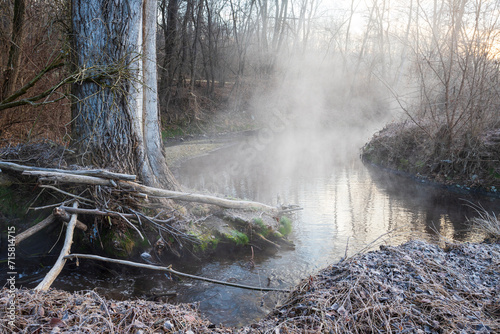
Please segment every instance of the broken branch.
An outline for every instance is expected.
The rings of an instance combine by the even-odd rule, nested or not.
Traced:
[[[51,213],[49,216],[37,224],[28,229],[16,236],[15,244],[17,245],[34,234],[48,226],[53,222],[55,221],[55,216]]]
[[[69,254],[73,240],[74,227],[75,229],[77,219],[77,215],[73,214],[67,226],[66,233],[65,241],[62,249],[60,253],[59,257],[54,265],[44,278],[35,288],[36,291],[47,291],[62,270],[66,261],[65,256]],[[78,207],[78,202],[75,201],[73,204],[74,209]]]
[[[71,219],[71,215],[66,211],[62,209],[60,208],[62,207],[56,207],[58,208],[54,208],[53,213],[54,216],[59,218],[64,222],[68,223]],[[78,220],[76,220],[76,225],[75,227],[81,230],[86,231],[87,229],[87,225],[83,223]]]
[[[54,172],[75,175],[80,175],[95,176],[110,179],[117,179],[133,181],[136,179],[136,175],[110,172],[108,171],[99,169],[95,170],[69,170],[50,168],[44,168],[28,166],[21,165],[14,163],[4,161],[0,161],[0,167],[20,172],[29,171],[37,171]]]
[[[134,267],[154,270],[161,271],[165,271],[175,275],[213,283],[223,285],[235,287],[244,289],[262,291],[289,292],[291,291],[287,289],[269,288],[257,287],[239,284],[217,280],[193,275],[180,272],[170,268],[170,267],[157,266],[153,265],[139,263],[130,261],[108,258],[95,255],[83,254],[72,254],[70,255],[64,256],[64,259],[71,259],[75,258],[78,259],[83,258],[107,262],[131,266]]]

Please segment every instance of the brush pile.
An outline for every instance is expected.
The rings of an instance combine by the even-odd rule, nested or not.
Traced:
[[[397,247],[381,246],[381,250],[359,255],[322,270],[319,274],[302,282],[284,305],[276,309],[266,320],[247,329],[247,333],[255,332],[306,333],[500,333],[500,244],[471,244],[449,245],[445,249],[420,241],[413,241]]]
[[[190,304],[178,305],[163,304],[141,300],[129,301],[107,300],[92,291],[85,291],[73,294],[54,290],[46,292],[36,292],[28,290],[17,290],[15,294],[16,312],[15,328],[10,328],[4,308],[0,309],[0,332],[37,333],[213,333],[444,333],[500,333],[500,244],[448,244],[445,249],[420,241],[413,241],[397,247],[381,246],[380,250],[358,255],[331,266],[306,279],[299,285],[287,300],[264,320],[243,328],[235,329],[215,326],[200,316],[195,306]],[[0,291],[0,303],[7,306],[12,296],[6,288]]]
[[[133,333],[137,334],[150,333],[211,333],[224,332],[224,329],[216,328],[198,314],[196,305],[192,304],[173,305],[156,303],[142,300],[126,301],[107,300],[92,291],[87,291],[72,293],[55,290],[44,292],[24,290],[17,290],[14,296],[16,305],[15,328],[10,325],[4,309],[0,310],[0,332],[5,333]],[[1,305],[7,305],[11,296],[6,288],[0,291],[0,301]]]

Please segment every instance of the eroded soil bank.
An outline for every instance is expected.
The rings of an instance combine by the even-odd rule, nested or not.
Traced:
[[[108,300],[92,291],[85,291],[73,294],[54,290],[40,294],[30,290],[15,290],[12,294],[6,287],[1,291],[0,299],[3,306],[0,310],[0,324],[2,331],[26,333],[93,333],[279,333],[365,333],[372,332],[395,333],[496,333],[500,331],[500,243],[464,244],[446,244],[442,247],[419,241],[412,241],[397,247],[381,246],[379,250],[357,255],[333,265],[302,281],[279,307],[260,322],[241,328],[229,328],[212,324],[197,313],[195,305],[172,305],[141,300],[129,301]],[[9,305],[14,305],[13,310],[9,309]]]

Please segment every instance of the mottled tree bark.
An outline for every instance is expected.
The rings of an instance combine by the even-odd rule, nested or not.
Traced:
[[[73,88],[75,100],[73,111],[73,143],[80,155],[81,163],[138,175],[142,182],[150,186],[165,187],[169,189],[179,189],[178,184],[168,169],[163,154],[157,96],[156,53],[156,0],[72,0],[73,42],[75,65],[87,78],[90,72],[92,78],[76,83]]]
[[[4,79],[2,90],[2,95],[0,96],[0,100],[6,99],[10,94],[14,92],[20,68],[22,42],[24,33],[25,1],[26,0],[16,0],[14,3],[14,13],[12,25],[12,29],[8,61],[4,75],[5,81]]]

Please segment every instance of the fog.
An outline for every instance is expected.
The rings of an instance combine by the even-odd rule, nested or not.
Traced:
[[[265,0],[254,7],[243,1],[237,3],[248,12],[238,17],[238,38],[239,62],[244,62],[244,69],[235,80],[243,86],[252,87],[253,93],[247,105],[234,105],[237,110],[250,113],[261,127],[258,135],[242,149],[261,151],[268,145],[279,146],[275,154],[282,159],[283,172],[305,154],[320,165],[323,160],[344,161],[355,156],[372,135],[389,123],[403,121],[426,127],[431,137],[445,123],[454,139],[459,138],[466,132],[478,131],[498,122],[498,115],[495,111],[500,101],[494,85],[498,71],[496,62],[499,4],[492,2],[471,1],[467,2],[401,1],[341,1],[333,3],[313,0],[269,3]],[[482,110],[481,120],[473,125],[467,121],[475,117],[472,105]]]

